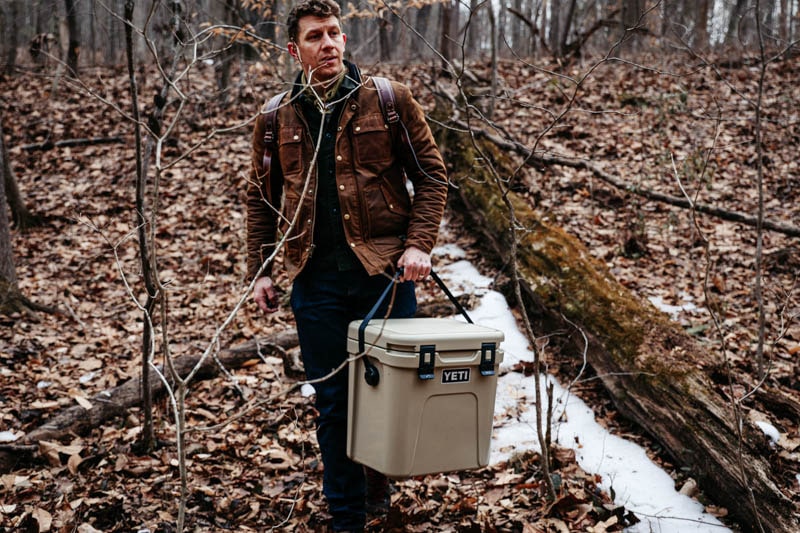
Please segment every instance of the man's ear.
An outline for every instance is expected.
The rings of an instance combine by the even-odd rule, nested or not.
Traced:
[[[295,44],[292,40],[287,44],[287,48],[290,54],[295,60],[300,61],[300,59],[296,43]]]
[[[343,33],[342,34],[343,44],[346,44],[347,39],[347,35]]]

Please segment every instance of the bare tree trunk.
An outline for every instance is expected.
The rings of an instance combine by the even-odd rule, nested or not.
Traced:
[[[391,58],[391,54],[393,47],[391,40],[391,29],[392,25],[386,17],[391,15],[385,12],[382,12],[377,21],[378,22],[379,40],[379,57],[380,61],[389,61]]]
[[[92,0],[89,17],[90,29],[89,45],[90,49],[89,52],[91,59],[91,67],[97,67],[97,42],[96,33],[97,17],[96,0]]]
[[[0,165],[0,169],[3,175],[5,203],[7,203],[11,211],[12,219],[18,228],[23,231],[39,225],[42,223],[41,219],[27,208],[21,194],[13,172],[6,144],[4,141],[0,145],[0,155],[2,159],[2,165]],[[2,136],[2,125],[0,125],[0,136]]]
[[[632,54],[636,54],[639,49],[639,39],[637,29],[643,12],[641,0],[622,0],[621,23],[621,30],[622,40],[621,49],[623,53]]]
[[[743,37],[740,34],[740,25],[747,6],[748,0],[737,0],[731,12],[725,41],[728,44],[732,44]]]
[[[75,0],[65,0],[67,28],[68,28],[68,40],[66,60],[68,71],[72,76],[77,77],[79,72],[78,63],[80,48],[80,28]]]
[[[551,9],[550,10],[550,15],[548,35],[548,44],[551,51],[556,57],[560,57],[560,50],[559,50],[561,30],[562,11],[561,4],[561,0],[550,0]]]
[[[487,7],[489,15],[491,45],[491,62],[492,66],[491,89],[491,103],[487,115],[491,120],[494,116],[496,105],[496,101],[498,94],[498,86],[499,70],[497,51],[498,43],[497,28],[494,7],[490,5]]]
[[[132,115],[134,122],[136,165],[136,212],[140,258],[147,297],[143,317],[142,366],[141,388],[142,408],[144,420],[140,446],[143,451],[150,452],[155,446],[155,440],[152,417],[151,374],[149,365],[153,333],[151,317],[155,302],[155,289],[153,285],[147,241],[147,227],[144,206],[146,175],[142,145],[141,122],[139,109],[138,90],[135,73],[133,34],[133,17],[135,4],[135,0],[127,0],[125,6],[125,19],[126,51],[132,107]]]
[[[19,23],[18,19],[20,15],[19,10],[19,0],[10,0],[8,3],[8,9],[4,23],[3,31],[8,37],[8,42],[2,43],[7,47],[5,59],[5,71],[7,75],[12,75],[16,67],[17,52],[19,45],[19,31],[14,27]]]
[[[0,184],[0,307],[3,307],[12,293],[18,293],[18,285],[13,257],[7,207],[5,179]],[[7,168],[7,150],[6,152],[3,130],[3,118],[0,114],[0,157],[3,169]]]
[[[781,16],[779,34],[782,43],[789,43],[792,39],[791,29],[793,16],[792,9],[793,0],[780,0],[780,8]]]
[[[441,30],[440,39],[439,52],[447,63],[453,59],[453,51],[451,30],[452,26],[452,17],[453,11],[452,0],[446,0],[440,7],[440,26]]]
[[[559,44],[559,57],[566,55],[567,51],[568,40],[576,8],[577,0],[570,0],[569,6],[567,12],[561,32]]]
[[[217,88],[222,94],[222,101],[224,106],[231,104],[231,93],[230,89],[231,81],[231,69],[236,57],[236,44],[231,42],[227,42],[222,45],[225,47],[220,53],[215,68],[217,75]],[[226,0],[224,6],[224,20],[226,24],[236,24],[236,18],[239,8],[239,0]]]
[[[524,54],[524,52],[520,46],[523,40],[523,36],[527,33],[525,30],[525,23],[518,18],[525,15],[524,14],[522,7],[523,0],[514,0],[508,8],[510,10],[514,13],[518,13],[520,15],[516,18],[512,18],[507,26],[509,29],[506,34],[513,46],[520,54]],[[500,9],[504,9],[504,6],[500,5]]]
[[[709,38],[709,30],[708,32],[710,4],[709,0],[697,0],[695,4],[695,11],[696,9],[693,42],[694,47],[699,50],[707,49],[710,45]]]
[[[427,35],[430,24],[430,20],[433,15],[433,5],[427,4],[418,9],[416,20],[416,28],[420,35],[426,39],[428,39],[428,35]],[[417,57],[422,56],[423,47],[419,46],[412,47],[417,50]]]
[[[479,0],[470,0],[470,8],[469,23],[467,41],[467,48],[472,51],[472,57],[477,60],[480,56],[481,48],[481,29],[479,23],[479,17],[477,13],[479,2]],[[492,9],[491,5],[487,6],[487,8]]]

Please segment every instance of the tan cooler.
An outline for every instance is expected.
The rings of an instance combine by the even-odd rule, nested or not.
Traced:
[[[411,318],[363,321],[363,350],[359,350],[359,320],[349,325],[348,350],[352,356],[365,351],[368,362],[362,357],[349,366],[348,457],[394,478],[483,467],[488,465],[497,379],[497,370],[503,356],[499,346],[504,337],[503,332],[490,328],[443,318]]]

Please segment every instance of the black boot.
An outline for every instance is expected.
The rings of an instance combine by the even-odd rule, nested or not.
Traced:
[[[389,479],[383,474],[365,466],[366,490],[366,495],[365,506],[368,517],[383,517],[388,513],[390,505],[390,495],[391,489]]]

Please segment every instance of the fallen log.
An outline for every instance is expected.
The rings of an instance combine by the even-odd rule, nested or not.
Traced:
[[[498,265],[507,265],[513,238],[518,241],[517,269],[521,283],[523,302],[538,335],[559,336],[558,332],[575,331],[576,324],[589,339],[588,361],[602,381],[620,413],[637,424],[663,446],[678,464],[690,470],[704,492],[749,530],[773,533],[788,533],[800,530],[797,509],[781,490],[781,483],[772,471],[763,433],[736,412],[726,388],[716,386],[702,368],[709,359],[709,350],[648,303],[641,301],[613,277],[576,238],[541,221],[525,200],[514,193],[507,193],[519,224],[512,230],[503,194],[474,147],[473,138],[456,130],[441,128],[436,132],[458,192],[453,205],[480,235],[476,242],[485,257],[496,257]],[[497,166],[507,163],[508,176],[514,167],[505,155],[489,142],[476,140]],[[581,346],[564,353],[583,353]],[[736,408],[744,412],[745,406],[737,403]]]
[[[26,151],[41,151],[50,150],[54,148],[58,148],[82,146],[88,146],[118,143],[123,143],[124,139],[120,136],[112,136],[110,137],[100,137],[84,138],[68,139],[57,141],[50,140],[39,143],[26,144],[19,147]]]
[[[123,415],[131,408],[141,403],[141,379],[137,376],[114,388],[100,393],[90,400],[92,406],[88,409],[80,405],[71,406],[57,413],[40,426],[29,432],[19,442],[5,447],[5,451],[0,451],[0,472],[4,473],[10,470],[16,462],[15,451],[22,452],[30,449],[30,445],[46,440],[57,440],[76,434],[83,434],[115,417]],[[251,341],[235,347],[221,350],[217,358],[225,368],[238,368],[248,361],[259,358],[259,353],[265,354],[290,348],[298,345],[296,330],[289,329],[264,338]],[[174,363],[176,371],[182,376],[186,376],[200,361],[200,355],[193,355],[175,358]],[[197,379],[205,379],[215,376],[219,373],[219,368],[213,359],[209,357],[205,361],[197,375]],[[155,379],[151,388],[154,398],[166,393],[163,381]]]
[[[472,134],[478,137],[487,139],[503,150],[511,151],[523,157],[528,165],[537,166],[549,166],[556,165],[588,170],[594,175],[615,188],[655,201],[686,209],[690,209],[727,221],[742,223],[751,227],[758,227],[758,218],[748,214],[720,208],[716,206],[693,202],[686,198],[666,194],[636,186],[619,179],[612,174],[591,161],[543,154],[533,154],[529,148],[516,142],[507,140],[481,129],[472,127]],[[762,221],[762,227],[767,230],[795,237],[800,237],[800,227],[767,219]],[[465,123],[456,121],[455,126],[466,130],[470,127]]]

